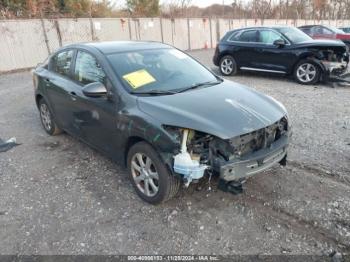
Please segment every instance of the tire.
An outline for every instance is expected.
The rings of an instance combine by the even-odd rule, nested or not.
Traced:
[[[225,76],[235,75],[237,72],[237,65],[235,60],[232,56],[228,55],[226,55],[220,59],[219,66],[221,74]]]
[[[301,84],[307,85],[314,84],[318,82],[319,82],[321,75],[321,68],[316,63],[311,60],[306,59],[298,62],[294,70],[294,77],[297,82]]]
[[[53,118],[52,114],[46,102],[43,98],[41,98],[38,104],[40,117],[41,121],[42,124],[44,129],[48,134],[53,136],[62,133],[61,129],[59,129]]]
[[[132,146],[128,152],[127,161],[127,166],[129,174],[129,177],[139,197],[150,204],[158,204],[169,200],[175,196],[179,190],[180,185],[180,181],[176,176],[172,175],[167,167],[163,162],[157,152],[153,148],[152,146],[145,142],[139,142]],[[146,183],[148,186],[148,191],[146,188]]]

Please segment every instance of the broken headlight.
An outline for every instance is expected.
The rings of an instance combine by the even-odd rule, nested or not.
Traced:
[[[163,128],[169,135],[174,141],[179,142],[181,141],[181,134],[182,136],[181,130],[183,130],[179,127],[177,127],[166,125],[161,126],[163,127]]]
[[[184,130],[188,130],[188,136],[187,134],[186,144],[187,150],[190,154],[192,159],[198,160],[202,163],[206,163],[208,158],[209,150],[209,143],[213,138],[213,136],[202,132],[191,129],[188,129],[180,127],[176,127],[167,125],[163,125],[163,128],[172,138],[175,141],[180,145],[182,140]]]

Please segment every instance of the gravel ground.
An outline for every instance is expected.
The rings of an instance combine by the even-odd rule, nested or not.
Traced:
[[[238,196],[218,191],[215,185],[210,192],[206,181],[182,191],[175,199],[159,206],[152,206],[144,203],[137,197],[127,179],[125,170],[94,150],[65,134],[53,137],[47,136],[40,124],[38,112],[34,104],[32,82],[29,72],[0,76],[0,137],[4,139],[15,136],[22,145],[0,155],[0,254],[7,254],[223,254],[319,254],[350,253],[350,88],[340,87],[334,89],[325,85],[302,86],[285,77],[242,73],[229,79],[249,86],[274,97],[286,106],[293,124],[293,137],[291,142],[288,166],[276,167],[247,181],[244,193]],[[213,50],[191,52],[191,54],[210,67]]]

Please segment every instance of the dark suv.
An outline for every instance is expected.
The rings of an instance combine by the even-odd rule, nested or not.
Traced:
[[[346,71],[349,59],[345,44],[339,41],[325,40],[314,40],[309,36],[298,29],[293,27],[256,27],[252,28],[247,28],[230,31],[222,38],[216,49],[213,60],[214,64],[220,67],[220,70],[223,75],[233,75],[239,70],[257,71],[281,74],[293,75],[298,82],[302,84],[312,84],[317,82],[322,79],[326,80],[331,77],[340,75]]]

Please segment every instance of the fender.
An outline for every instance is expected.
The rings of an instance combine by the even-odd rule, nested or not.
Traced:
[[[316,54],[312,52],[306,52],[299,55],[299,59],[295,62],[290,73],[293,73],[297,64],[302,60],[305,59],[313,61],[316,65],[318,65],[321,70],[321,76],[322,78],[327,71],[327,70],[321,61],[318,54]]]

